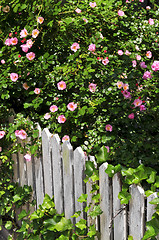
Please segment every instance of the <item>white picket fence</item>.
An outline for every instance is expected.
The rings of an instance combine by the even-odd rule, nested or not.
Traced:
[[[33,190],[33,197],[37,202],[36,208],[30,208],[31,212],[35,210],[43,201],[44,196],[46,193],[51,197],[54,195],[55,206],[58,213],[64,212],[66,218],[70,218],[76,211],[82,211],[84,207],[84,204],[77,201],[77,200],[83,192],[88,194],[87,204],[91,203],[91,196],[90,192],[91,188],[91,180],[85,185],[84,180],[85,161],[88,160],[94,161],[94,157],[86,158],[84,153],[80,147],[77,148],[73,151],[71,144],[67,141],[61,144],[58,134],[52,135],[47,128],[41,132],[42,140],[42,157],[32,157],[31,162],[26,162],[23,155],[19,153],[13,155],[14,161],[14,181],[18,182],[20,186],[26,185],[27,184],[32,186]],[[145,231],[145,222],[151,219],[155,206],[148,203],[154,198],[157,197],[157,193],[152,195],[146,199],[144,194],[144,190],[139,186],[133,184],[130,188],[130,192],[132,197],[128,206],[121,205],[117,195],[121,190],[122,185],[120,175],[116,173],[113,178],[109,178],[105,171],[107,167],[107,163],[105,163],[99,168],[100,205],[103,212],[99,218],[95,220],[97,229],[101,235],[100,240],[127,240],[129,235],[133,236],[133,240],[141,240]],[[86,218],[88,226],[91,224],[91,220],[89,216],[82,213],[81,217]],[[71,219],[74,223],[80,219]]]

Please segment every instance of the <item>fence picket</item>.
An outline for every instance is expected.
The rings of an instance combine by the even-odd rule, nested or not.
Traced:
[[[51,155],[50,142],[50,138],[52,134],[51,134],[47,128],[45,128],[42,132],[42,146],[43,160],[44,178],[44,184],[45,194],[47,193],[51,198],[53,195],[53,184],[52,167]]]
[[[52,137],[50,142],[52,150],[52,155],[53,171],[53,175],[54,193],[54,197],[55,207],[58,213],[61,214],[64,210],[63,203],[64,205],[63,198],[63,184],[62,167],[61,150],[60,139],[58,135],[56,134]]]
[[[118,173],[114,175],[113,180],[113,208],[114,226],[114,240],[126,240],[127,238],[127,221],[126,210],[125,206],[120,204],[120,200],[118,199],[118,195],[122,188],[121,177],[119,174],[120,173]]]
[[[34,156],[35,172],[35,178],[36,194],[37,209],[39,205],[42,204],[44,197],[44,184],[43,175],[43,171],[42,167],[43,169],[42,161],[41,157],[36,157]]]
[[[84,216],[83,212],[82,212],[84,208],[84,204],[77,201],[77,200],[81,195],[85,193],[85,185],[83,179],[84,181],[84,177],[85,161],[85,157],[84,153],[80,147],[78,147],[74,152],[74,182],[75,200],[75,212],[77,211],[81,211],[81,217],[84,218]],[[77,223],[80,219],[80,216],[79,218],[76,218],[75,220]]]
[[[105,171],[107,168],[107,163],[104,163],[100,166],[99,171],[99,178],[100,196],[100,205],[103,212],[100,217],[100,222],[101,236],[101,240],[111,240],[113,239],[112,230],[112,190],[110,184],[110,180],[108,176],[105,172]]]
[[[32,195],[31,200],[35,199],[35,186],[33,176],[34,178],[33,173],[33,168],[34,164],[33,163],[33,156],[31,160],[32,161],[26,161],[26,166],[27,182],[28,186],[31,186],[33,191]],[[31,213],[35,211],[35,208],[34,207],[29,205],[30,206],[28,206]]]
[[[63,166],[63,176],[64,184],[63,182],[64,188],[64,209],[65,217],[69,219],[71,218],[71,217],[74,213],[74,201],[73,196],[74,198],[73,174],[73,150],[71,144],[67,141],[66,140],[63,144],[62,148]],[[73,218],[72,221],[73,223]]]
[[[129,205],[129,236],[130,234],[133,238],[133,240],[141,240],[144,234],[145,222],[145,218],[144,213],[145,207],[144,190],[139,186],[137,186],[133,184],[133,185],[130,186],[130,191],[131,197]]]

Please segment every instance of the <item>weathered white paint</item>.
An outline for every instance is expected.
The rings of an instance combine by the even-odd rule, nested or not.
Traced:
[[[35,181],[36,191],[36,195],[37,209],[39,205],[42,204],[44,197],[44,191],[43,176],[42,161],[41,157],[35,157],[34,155],[34,160],[35,168],[34,166],[35,172],[34,171],[35,177]]]
[[[62,146],[62,150],[63,166],[63,175],[64,197],[64,209],[65,217],[69,219],[71,218],[71,217],[74,213],[74,194],[73,177],[74,179],[73,172],[73,149],[71,145],[68,141],[65,141]],[[72,220],[73,222],[73,219]]]
[[[52,155],[53,173],[53,177],[54,193],[54,197],[55,207],[57,211],[59,214],[63,213],[64,210],[63,205],[64,205],[63,198],[63,182],[62,165],[61,152],[61,148],[60,139],[58,135],[56,133],[53,137],[52,135],[50,142],[52,150]]]
[[[53,195],[53,190],[52,173],[52,169],[51,152],[50,143],[50,139],[52,135],[46,127],[42,132],[42,148],[43,160],[44,178],[44,184],[45,194],[47,193],[51,198]]]
[[[144,191],[141,187],[134,184],[130,186],[130,191],[131,197],[129,205],[129,236],[130,234],[133,238],[133,240],[141,240],[144,234],[145,222],[145,202]]]
[[[118,196],[119,192],[122,190],[122,186],[121,177],[118,172],[117,174],[115,174],[112,180],[113,186],[113,209],[114,227],[114,240],[127,240],[127,223],[126,210],[125,205],[121,205]]]
[[[76,211],[80,211],[82,212],[81,215],[82,219],[84,217],[83,210],[83,203],[78,202],[77,200],[81,195],[85,193],[85,185],[83,179],[84,181],[84,177],[85,161],[85,157],[84,153],[80,147],[78,147],[74,152],[74,180],[75,202],[75,213]],[[75,218],[76,222],[77,222],[81,219],[79,218]]]
[[[100,205],[103,212],[100,217],[100,222],[101,236],[101,240],[112,240],[112,189],[110,185],[110,180],[108,176],[105,172],[105,171],[107,168],[107,163],[104,163],[100,166],[99,171],[99,178],[100,196]]]

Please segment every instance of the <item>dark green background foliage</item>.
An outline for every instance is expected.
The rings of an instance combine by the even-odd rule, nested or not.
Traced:
[[[39,122],[42,127],[48,127],[52,133],[59,133],[61,137],[68,134],[74,147],[81,145],[87,153],[96,154],[103,145],[110,146],[110,151],[107,160],[114,164],[120,163],[134,167],[139,165],[139,160],[146,165],[157,166],[159,157],[158,142],[159,136],[158,129],[158,72],[153,72],[153,78],[145,80],[141,77],[145,71],[151,71],[151,66],[154,60],[158,60],[158,38],[156,26],[159,12],[156,5],[151,1],[151,10],[146,10],[138,0],[131,3],[122,3],[122,1],[96,1],[97,7],[91,8],[88,1],[68,1],[64,3],[57,1],[1,1],[0,44],[0,58],[5,60],[6,64],[1,64],[0,74],[1,108],[3,109],[2,120],[8,109],[13,108],[16,113],[22,113],[25,118],[29,117],[34,122]],[[21,43],[20,32],[25,27],[30,34],[34,28],[38,28],[40,32],[30,51],[35,52],[36,56],[33,61],[29,61],[20,47]],[[125,99],[116,85],[119,80],[129,84],[129,89],[132,96],[131,100]],[[146,111],[140,112],[138,108],[133,109],[133,101],[139,97],[146,102]],[[9,46],[3,45],[10,32],[19,40],[17,46]],[[141,68],[138,60],[137,67],[132,68],[132,60],[136,60],[136,54],[141,55],[147,66],[146,70]],[[44,120],[44,114],[49,111],[49,107],[54,104],[60,109],[52,114],[49,120]],[[12,71],[21,75],[17,82],[12,82],[9,76]],[[67,109],[68,102],[74,102],[78,104],[77,109],[72,112]],[[65,81],[67,86],[65,90],[58,90],[57,85],[58,81]],[[57,117],[63,113],[67,119],[64,124],[58,124]],[[97,83],[97,90],[93,93],[88,90],[89,83]],[[119,49],[131,51],[131,55],[125,55],[119,56],[117,52]],[[70,48],[74,42],[79,43],[80,49],[74,53]],[[88,51],[88,46],[92,43],[96,44],[95,55]],[[109,58],[109,63],[105,66],[96,58]],[[105,124],[110,124],[114,127],[112,132],[106,132]],[[37,16],[45,17],[43,24],[37,24]],[[151,51],[154,56],[150,59],[146,58],[146,51]],[[125,16],[119,17],[117,13],[120,8],[125,12]],[[36,87],[41,88],[41,92],[38,96],[33,92]],[[21,86],[26,81],[30,88],[26,90]],[[127,117],[132,111],[136,117],[132,120]],[[148,24],[149,18],[155,19],[155,25]],[[82,12],[78,14],[74,11],[79,7]],[[140,92],[137,85],[143,87]],[[87,19],[88,23],[83,22],[83,18]],[[136,50],[135,45],[139,47],[140,51]],[[125,80],[123,73],[128,76]],[[4,128],[3,121],[0,128]],[[9,9],[5,10],[7,4]],[[100,36],[101,32],[104,38]]]

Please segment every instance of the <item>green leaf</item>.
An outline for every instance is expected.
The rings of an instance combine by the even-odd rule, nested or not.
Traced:
[[[87,202],[87,200],[88,194],[81,194],[81,195],[77,200],[77,201],[82,203],[83,202]]]
[[[89,213],[89,217],[90,215],[93,219],[102,214],[103,212],[100,207],[100,205],[96,205],[92,208],[94,209]]]
[[[133,240],[133,237],[129,235],[128,238],[128,240]]]
[[[109,154],[107,151],[107,148],[104,146],[102,146],[97,154],[95,155],[97,160],[97,163],[102,163],[107,161]]]
[[[55,227],[56,230],[59,231],[71,230],[72,228],[72,224],[70,219],[65,219],[67,218],[62,217],[60,221],[60,222],[57,223]]]
[[[118,198],[120,199],[122,205],[123,204],[128,204],[130,199],[131,199],[131,194],[124,190],[122,191],[118,194]]]
[[[55,227],[55,226],[57,223],[54,218],[50,218],[44,221],[44,227],[49,230],[52,231],[54,231]]]
[[[152,171],[149,177],[146,181],[150,184],[150,183],[154,183],[156,178],[156,172],[154,171]]]
[[[17,193],[14,197],[13,195],[13,201],[14,203],[20,200],[21,198]]]
[[[90,178],[92,176],[95,168],[94,163],[90,161],[86,161],[86,167],[85,174],[89,176]]]
[[[142,240],[145,240],[149,238],[157,236],[159,233],[159,219],[155,218],[146,223],[147,232],[146,230],[144,237],[143,236]]]
[[[86,224],[86,220],[85,219],[81,219],[78,223],[75,224],[76,227],[82,230],[87,228]]]
[[[8,231],[9,230],[12,228],[12,222],[11,221],[7,221],[5,225],[5,227]]]
[[[28,213],[23,209],[19,215],[18,216],[18,220],[20,220],[27,216],[28,216],[29,213]]]
[[[148,203],[152,204],[159,204],[159,198],[154,198],[153,200]]]

